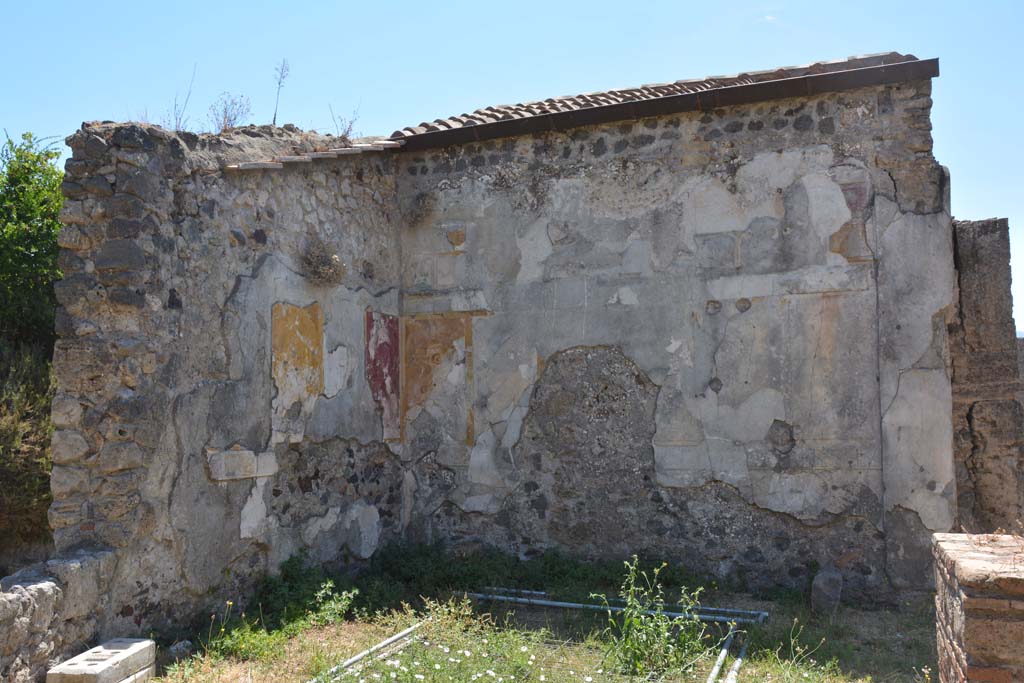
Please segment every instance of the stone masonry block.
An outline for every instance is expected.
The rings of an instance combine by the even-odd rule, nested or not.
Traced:
[[[84,616],[97,609],[101,599],[102,589],[107,579],[114,569],[115,559],[114,553],[109,551],[92,552],[82,552],[51,560],[46,563],[46,570],[61,581],[64,592],[62,608],[63,616],[70,619]]]
[[[223,451],[210,452],[207,456],[209,465],[210,478],[215,481],[223,481],[271,476],[278,471],[275,453],[271,452],[262,453],[258,454],[250,450],[238,449],[230,449]]]
[[[144,639],[118,638],[108,641],[58,665],[47,672],[46,683],[120,683],[124,681],[145,681],[147,677],[138,678],[137,675],[152,669],[155,663],[156,650],[155,641]]]

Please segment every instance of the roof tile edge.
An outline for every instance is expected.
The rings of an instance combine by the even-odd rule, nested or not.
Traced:
[[[404,141],[406,150],[424,149],[552,130],[563,130],[580,126],[675,113],[846,90],[874,85],[931,78],[939,75],[938,59],[921,60],[913,56],[892,52],[802,66],[743,73],[733,77],[715,77],[706,79],[580,95],[502,107],[506,116],[496,119],[497,107],[489,107],[467,114],[403,129],[392,134],[391,139]],[[556,108],[546,102],[558,103]]]

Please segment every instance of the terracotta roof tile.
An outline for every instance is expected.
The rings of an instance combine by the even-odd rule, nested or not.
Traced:
[[[914,56],[890,52],[794,67],[786,67],[727,76],[716,76],[695,80],[684,80],[615,90],[552,98],[541,101],[488,107],[469,113],[423,123],[396,131],[391,135],[391,139],[403,139],[426,133],[467,127],[517,119],[525,119],[544,115],[701,92],[727,87],[892,64],[917,60]]]

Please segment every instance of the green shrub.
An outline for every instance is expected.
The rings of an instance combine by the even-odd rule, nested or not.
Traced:
[[[216,657],[231,657],[237,659],[253,661],[272,661],[280,657],[284,652],[284,647],[289,637],[296,635],[285,629],[268,631],[255,619],[248,618],[243,614],[239,619],[228,619],[217,625],[215,620],[211,620],[211,632],[204,645],[206,652]]]
[[[339,623],[343,621],[350,610],[354,599],[358,593],[357,589],[339,592],[335,588],[335,582],[329,579],[321,585],[315,596],[315,607],[309,616],[311,622],[315,625],[325,625]]]
[[[54,339],[54,324],[55,298],[52,284],[59,278],[57,237],[60,229],[59,215],[63,201],[60,187],[64,173],[53,164],[60,155],[58,151],[25,133],[18,144],[8,138],[0,150],[0,338],[51,347]]]
[[[48,348],[21,344],[11,345],[0,340],[0,483],[0,545],[15,549],[19,544],[49,540],[50,534],[47,518],[47,510],[51,501],[49,482],[50,463],[49,444],[52,431],[50,420],[50,405],[53,389]]]
[[[476,591],[488,586],[545,590],[561,599],[576,601],[586,600],[595,591],[615,593],[622,582],[622,563],[617,561],[582,562],[552,551],[524,560],[492,548],[483,548],[455,559],[442,544],[398,544],[387,545],[375,553],[368,567],[354,580],[361,593],[355,606],[363,612],[397,607],[404,601],[418,606],[421,597],[430,596],[436,597],[459,591]],[[637,566],[642,572],[658,569],[661,582],[668,589],[677,590],[702,582],[679,566],[661,566],[639,559]]]

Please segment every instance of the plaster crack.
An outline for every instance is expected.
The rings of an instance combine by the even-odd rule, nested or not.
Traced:
[[[906,369],[900,369],[898,372],[896,386],[894,393],[887,406],[881,413],[881,419],[883,423],[886,416],[898,397],[901,383],[904,373],[912,371],[915,368],[908,368]]]

